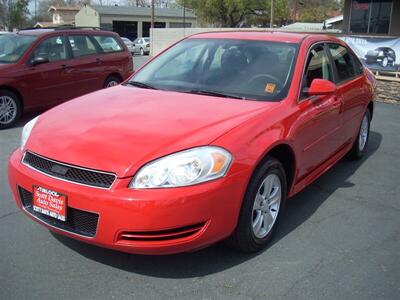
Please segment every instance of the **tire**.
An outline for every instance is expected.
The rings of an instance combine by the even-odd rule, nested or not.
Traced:
[[[140,48],[140,55],[143,56],[144,56],[145,52],[144,54],[144,49],[142,48]]]
[[[381,62],[381,66],[384,67],[386,67],[388,64],[388,58],[386,57],[384,57]]]
[[[367,108],[367,110],[362,119],[358,133],[357,137],[354,142],[352,148],[349,153],[349,157],[354,160],[358,160],[360,159],[365,155],[367,148],[369,137],[370,129],[370,125],[371,117],[370,112]]]
[[[240,251],[250,253],[259,251],[267,246],[271,240],[278,223],[282,211],[286,202],[287,192],[287,184],[285,172],[281,163],[273,157],[267,157],[261,165],[257,168],[250,181],[243,201],[237,226],[232,234],[227,240],[228,244]],[[266,188],[269,182],[272,183],[272,189],[267,189],[270,192],[266,192]],[[256,208],[264,209],[269,212],[263,213]],[[273,205],[270,202],[269,198],[276,201]],[[266,193],[266,197],[260,197],[260,195]],[[269,222],[269,227],[265,222]],[[256,201],[262,199],[262,201]]]
[[[11,91],[7,90],[0,90],[0,130],[10,128],[18,121],[22,114],[22,105],[21,100],[17,94]]]
[[[121,83],[121,79],[119,77],[115,76],[109,76],[104,83],[103,88],[107,88],[115,86]]]

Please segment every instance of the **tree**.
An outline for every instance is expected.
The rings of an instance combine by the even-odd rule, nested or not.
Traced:
[[[2,25],[10,30],[17,28],[21,28],[25,27],[28,21],[29,10],[28,9],[29,0],[1,0],[0,5],[0,21]]]
[[[224,27],[239,27],[249,16],[256,15],[265,8],[265,0],[184,0],[177,0],[178,4],[182,6],[185,1],[185,7],[193,9],[195,13],[202,21]]]

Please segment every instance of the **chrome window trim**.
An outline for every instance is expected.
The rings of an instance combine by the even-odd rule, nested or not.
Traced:
[[[111,190],[117,178],[116,174],[108,172],[100,171],[86,168],[73,165],[71,165],[56,161],[40,155],[29,151],[26,151],[23,155],[21,162],[21,164],[22,164],[35,171],[42,174],[52,178],[55,179],[75,184],[88,187],[106,190]],[[77,182],[62,178],[54,176],[37,169],[30,165],[24,162],[25,158],[27,152],[31,153],[29,154],[35,155],[41,158],[52,162],[58,164],[62,165],[67,167],[74,168],[86,171],[95,172],[103,174],[110,175],[114,176],[114,180],[110,186],[108,188],[91,185],[86,184]]]

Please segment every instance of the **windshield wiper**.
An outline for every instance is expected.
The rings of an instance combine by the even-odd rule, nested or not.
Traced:
[[[183,91],[183,92],[188,93],[195,94],[212,96],[228,98],[232,98],[236,99],[247,100],[245,99],[247,98],[236,95],[227,93],[213,91],[207,90],[191,90],[187,91]]]
[[[136,81],[129,81],[125,84],[128,85],[133,86],[146,89],[152,89],[156,90],[158,89],[153,86],[142,82]]]

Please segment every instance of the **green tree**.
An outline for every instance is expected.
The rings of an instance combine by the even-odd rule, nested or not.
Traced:
[[[237,27],[249,17],[258,13],[263,10],[263,4],[266,1],[260,0],[184,0],[177,0],[178,4],[183,5],[184,3],[186,7],[194,10],[195,14],[199,17],[201,21],[223,27]]]
[[[22,28],[26,26],[28,22],[29,11],[28,8],[29,0],[0,0],[0,25],[11,30],[15,28]]]

